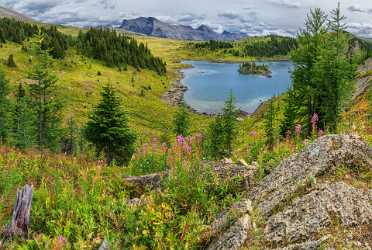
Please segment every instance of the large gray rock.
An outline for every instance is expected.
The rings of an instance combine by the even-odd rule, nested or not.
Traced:
[[[251,190],[249,197],[258,207],[265,216],[270,216],[276,208],[280,207],[294,196],[299,189],[314,178],[328,173],[334,170],[340,165],[351,166],[364,166],[372,169],[372,150],[367,144],[356,137],[349,135],[328,135],[317,140],[299,153],[284,161],[256,187]]]
[[[360,190],[341,182],[330,184],[326,184],[322,185],[315,190],[308,194],[298,198],[283,211],[269,218],[267,222],[264,234],[265,240],[273,247],[284,245],[288,242],[294,243],[305,242],[309,240],[316,241],[316,237],[323,231],[332,227],[334,223],[343,228],[360,227],[364,225],[372,225],[372,192]]]

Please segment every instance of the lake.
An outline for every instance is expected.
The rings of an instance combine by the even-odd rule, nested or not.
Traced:
[[[184,61],[183,63],[191,65],[194,67],[182,70],[184,77],[182,80],[182,84],[189,87],[184,96],[185,103],[198,112],[211,114],[221,112],[225,101],[231,90],[236,99],[236,104],[238,108],[246,112],[253,113],[262,102],[267,100],[288,90],[291,83],[291,79],[290,72],[293,68],[292,63],[288,61],[266,62],[257,62],[257,64],[268,64],[272,73],[272,78],[258,75],[243,75],[238,72],[240,63],[215,63],[204,61]]]

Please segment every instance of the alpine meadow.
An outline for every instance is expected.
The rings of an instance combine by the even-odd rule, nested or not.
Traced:
[[[136,1],[8,0],[0,3],[0,249],[26,250],[119,249],[206,249],[210,250],[249,249],[372,249],[372,34],[371,17],[372,3],[362,0],[338,1],[310,1],[248,0],[184,2],[140,0]]]

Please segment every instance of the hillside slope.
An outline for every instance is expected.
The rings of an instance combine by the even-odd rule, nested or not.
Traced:
[[[7,18],[13,18],[20,21],[34,21],[31,18],[17,12],[0,6],[0,18],[6,17]]]

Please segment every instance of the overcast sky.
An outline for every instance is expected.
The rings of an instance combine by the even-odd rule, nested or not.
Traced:
[[[336,7],[338,0],[0,0],[0,6],[11,8],[38,20],[53,23],[83,26],[89,26],[111,24],[119,24],[123,18],[133,18],[141,16],[152,16],[168,22],[189,25],[195,27],[202,24],[208,25],[220,32],[224,30],[245,32],[251,35],[260,35],[273,33],[278,34],[296,34],[297,29],[302,26],[305,17],[310,8],[320,7],[327,11]],[[349,28],[353,33],[372,38],[372,0],[340,0],[344,14],[348,17]]]

